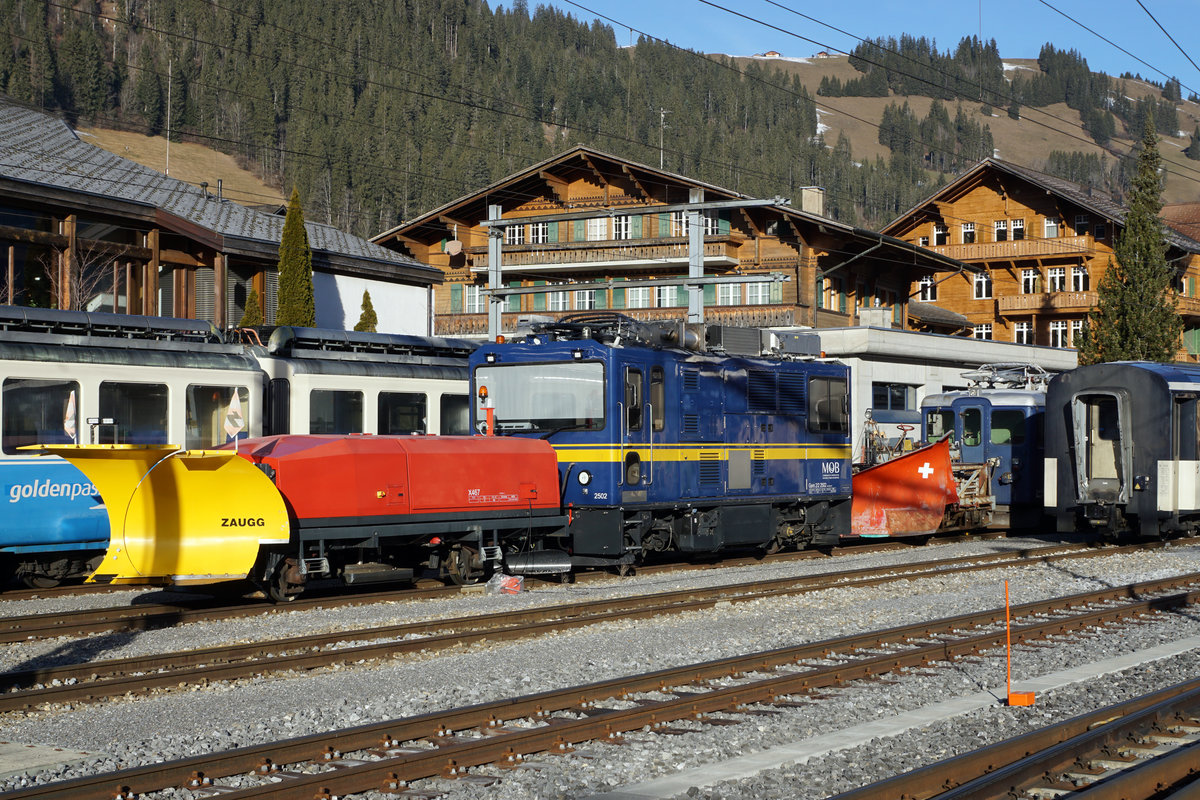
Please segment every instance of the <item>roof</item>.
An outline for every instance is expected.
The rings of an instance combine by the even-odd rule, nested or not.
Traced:
[[[1071,202],[1097,215],[1123,226],[1127,209],[1102,193],[1096,193],[1077,183],[995,158],[987,158],[949,184],[941,188],[901,215],[884,227],[884,232],[892,229],[902,221],[909,218],[939,197],[951,194],[958,188],[970,182],[987,170],[994,170],[1014,176]],[[1200,253],[1200,242],[1181,233],[1173,227],[1168,227],[1165,233],[1168,244],[1189,253]],[[1192,230],[1200,234],[1200,224]]]
[[[969,324],[967,317],[963,315],[926,302],[910,300],[907,307],[909,315],[925,322],[961,328],[966,328]]]
[[[91,205],[96,211],[131,214],[194,237],[223,252],[270,259],[277,252],[285,218],[215,197],[206,191],[86,143],[64,121],[49,115],[0,100],[0,179],[42,190],[61,190],[69,193],[61,202]],[[441,272],[418,261],[328,225],[305,222],[314,262],[353,273],[358,266],[379,277],[406,278],[425,284],[441,280]]]
[[[470,194],[466,195],[372,237],[375,242],[429,225],[444,229],[446,218],[459,218],[466,224],[476,224],[487,216],[487,204],[520,201],[524,196],[517,188],[522,183],[535,182],[538,188],[529,190],[528,200],[545,191],[545,173],[552,168],[574,166],[574,162],[580,162],[579,169],[595,173],[599,164],[611,169],[613,174],[636,173],[640,182],[646,185],[668,183],[705,190],[705,200],[757,200],[752,196],[606,153],[584,145],[577,145],[553,157],[525,168]],[[798,221],[803,221],[818,227],[822,232],[835,231],[867,248],[858,254],[850,254],[849,261],[878,247],[907,259],[912,268],[930,270],[979,271],[979,267],[967,264],[895,237],[860,228],[790,206],[781,200],[766,208]],[[639,213],[652,213],[655,206],[642,203],[637,205],[613,206]]]

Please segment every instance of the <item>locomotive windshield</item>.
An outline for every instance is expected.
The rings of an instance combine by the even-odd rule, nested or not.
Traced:
[[[597,362],[567,362],[544,364],[502,364],[479,366],[475,371],[476,391],[476,421],[485,419],[485,411],[479,399],[479,388],[486,388],[488,398],[494,409],[497,432],[576,430],[599,430],[605,426],[604,366]]]

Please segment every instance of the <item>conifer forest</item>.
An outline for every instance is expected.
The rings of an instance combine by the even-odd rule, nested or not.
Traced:
[[[708,57],[644,37],[625,42],[612,28],[519,0],[501,7],[478,0],[172,0],[0,0],[9,45],[0,49],[0,90],[12,99],[61,113],[73,123],[146,132],[188,140],[230,153],[285,194],[298,187],[306,217],[367,237],[579,143],[758,197],[796,198],[802,186],[826,187],[826,213],[847,223],[876,227],[896,217],[957,172],[992,154],[994,143],[982,110],[1020,115],[1022,107],[1064,103],[1079,111],[1089,135],[1101,145],[1117,131],[1139,130],[1148,116],[1161,131],[1175,131],[1179,83],[1166,83],[1161,97],[1131,102],[1108,75],[1091,72],[1081,54],[1043,47],[1036,72],[1007,82],[995,44],[970,37],[942,53],[927,39],[908,36],[864,43],[850,57],[861,77],[850,81],[823,80],[813,91],[768,63]],[[878,133],[891,158],[858,159],[844,135],[826,142],[813,96],[883,96],[895,95]],[[1075,180],[1077,173],[1118,196],[1128,189],[1130,166],[1118,158],[1057,153],[1044,166]],[[936,98],[927,114],[917,116],[900,95]]]

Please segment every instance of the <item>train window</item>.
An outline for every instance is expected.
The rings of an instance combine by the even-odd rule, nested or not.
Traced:
[[[599,430],[605,426],[605,384],[604,365],[598,362],[574,361],[552,364],[509,364],[481,365],[475,369],[475,386],[487,389],[489,401],[493,404],[497,430],[501,433],[512,431]],[[485,418],[482,407],[476,409],[476,422]]]
[[[187,425],[185,447],[189,449],[200,449],[221,445],[235,440],[248,438],[249,395],[246,387],[238,387],[203,385],[190,385],[187,390]]]
[[[78,410],[81,397],[78,383],[73,381],[9,378],[3,381],[2,395],[3,417],[0,423],[4,454],[15,454],[19,446],[40,444],[66,444],[79,442],[79,427]]]
[[[361,392],[333,390],[312,390],[309,399],[309,433],[318,434],[338,434],[361,433],[363,429],[363,396]]]
[[[627,425],[627,430],[631,432],[642,430],[643,402],[642,374],[641,369],[625,368],[624,401]]]
[[[290,385],[288,380],[284,378],[272,378],[269,383],[269,407],[270,411],[269,420],[264,422],[264,434],[287,434],[291,432],[290,406]]]
[[[101,382],[99,389],[99,417],[112,418],[115,424],[111,427],[100,425],[97,438],[99,443],[148,444],[166,444],[168,439],[168,387],[163,384],[147,384],[116,382]]]
[[[831,378],[815,377],[810,380],[809,389],[809,430],[816,432],[845,432],[849,431],[848,420],[848,397],[847,380],[840,378]]]
[[[650,400],[652,419],[652,430],[656,432],[664,430],[665,426],[665,393],[664,372],[661,367],[652,367],[650,374]]]
[[[382,434],[422,434],[427,432],[427,396],[423,393],[379,392],[378,399],[377,433]]]
[[[1022,411],[1018,409],[996,409],[992,411],[990,439],[992,444],[1018,445],[1024,443],[1026,430],[1026,419]]]
[[[963,423],[963,445],[970,447],[979,446],[982,442],[982,414],[980,409],[976,408],[969,408],[961,412]]]
[[[1196,460],[1198,455],[1197,438],[1198,434],[1197,421],[1197,398],[1190,394],[1180,394],[1174,396],[1173,419],[1173,430],[1175,442],[1173,458],[1187,461]]]
[[[467,395],[449,394],[442,394],[440,402],[440,433],[444,435],[466,435],[470,434],[469,419],[469,399]]]
[[[939,439],[949,433],[953,439],[954,429],[954,416],[953,411],[946,409],[935,409],[927,412],[926,419],[926,439]]]

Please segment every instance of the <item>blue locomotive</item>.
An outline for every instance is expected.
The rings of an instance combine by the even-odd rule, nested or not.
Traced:
[[[707,553],[746,546],[771,551],[784,547],[835,544],[849,529],[851,483],[848,367],[799,353],[800,336],[781,341],[759,330],[640,323],[618,314],[579,314],[536,326],[521,342],[484,344],[470,357],[473,425],[496,435],[542,438],[553,444],[559,462],[562,505],[570,521],[564,530],[529,543],[528,551],[504,554],[509,571],[559,571],[582,566],[631,567],[652,551]]]
[[[1048,386],[1047,401],[1045,476],[1045,503],[1048,513],[1055,513],[1058,531],[1101,530],[1112,534],[1131,533],[1142,537],[1159,538],[1200,529],[1200,451],[1197,400],[1200,395],[1200,366],[1139,362],[1119,362],[1085,366],[1055,377]]]
[[[972,384],[968,389],[929,395],[922,401],[923,439],[930,442],[949,435],[960,498],[972,499],[947,513],[946,529],[966,529],[990,525],[1019,529],[1041,525],[1043,517],[1043,432],[1048,374],[1038,366],[1021,363],[988,364],[963,376]],[[990,497],[989,503],[977,502]]]

